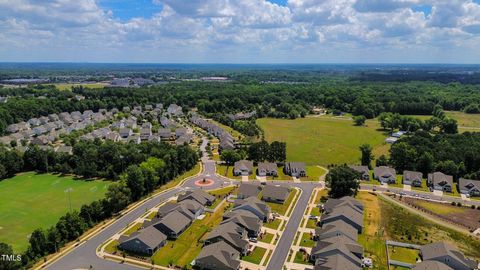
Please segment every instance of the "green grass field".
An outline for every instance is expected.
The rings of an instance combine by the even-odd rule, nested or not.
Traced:
[[[374,119],[366,121],[366,126],[362,127],[354,126],[353,121],[345,118],[337,118],[328,116],[314,117],[301,118],[293,120],[265,118],[257,120],[258,125],[265,131],[265,139],[270,142],[275,140],[287,142],[287,161],[301,161],[305,162],[309,165],[322,165],[350,163],[358,163],[360,156],[359,146],[365,143],[371,144],[374,149],[374,153],[377,157],[388,152],[389,146],[383,142],[387,136],[380,129],[378,121]]]
[[[18,175],[12,178],[0,181],[0,242],[11,244],[15,251],[21,252],[25,250],[27,246],[30,233],[37,228],[47,228],[55,224],[61,216],[68,212],[69,206],[68,197],[64,190],[71,188],[70,194],[72,209],[79,210],[82,205],[103,198],[108,186],[110,182],[102,181],[91,181],[75,180],[71,177],[62,177],[50,174],[37,174],[33,172]]]
[[[84,88],[97,89],[101,89],[105,87],[105,84],[99,83],[81,84],[73,84],[61,83],[59,84],[55,84],[55,86],[58,90],[63,91],[67,90],[71,90],[73,86],[83,86]]]
[[[260,264],[261,261],[266,251],[266,249],[259,247],[255,247],[253,251],[248,255],[242,258],[242,260],[256,264]]]
[[[463,132],[467,131],[474,132],[480,132],[480,114],[468,114],[463,112],[455,111],[445,111],[446,116],[447,116],[456,120],[457,120],[459,132]],[[426,120],[432,117],[433,116],[419,115],[410,115],[412,116],[419,119]]]

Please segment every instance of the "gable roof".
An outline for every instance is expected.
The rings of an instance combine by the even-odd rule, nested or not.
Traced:
[[[459,184],[460,190],[469,191],[473,189],[476,189],[480,191],[480,180],[475,180],[460,178],[459,180]]]
[[[240,261],[238,260],[240,253],[232,247],[223,241],[220,241],[213,244],[205,246],[202,249],[196,260],[200,261],[203,260],[211,260],[216,261],[232,269],[238,269],[240,265]]]
[[[374,168],[374,175],[377,177],[381,176],[382,177],[388,177],[388,178],[392,177],[396,177],[396,173],[395,169],[392,168],[387,166],[380,166]]]
[[[259,194],[262,188],[259,184],[251,183],[242,183],[239,188],[237,194],[241,197],[247,198],[248,197],[257,197]]]
[[[354,170],[359,173],[364,174],[369,174],[369,172],[370,172],[368,167],[367,166],[355,165],[349,165],[348,167]]]
[[[234,170],[249,171],[249,172],[253,170],[253,162],[248,160],[241,160],[234,163]]]
[[[267,204],[255,197],[249,197],[243,200],[236,200],[235,203],[233,210],[244,209],[248,208],[246,207],[248,206],[254,209],[259,212],[263,215],[267,217],[270,214],[271,210],[269,206]]]
[[[363,228],[363,213],[359,212],[350,206],[348,205],[343,205],[334,208],[333,211],[323,216],[321,220],[325,224],[329,222],[329,220],[335,219],[337,217],[344,217]]]
[[[158,222],[154,225],[154,226],[158,224],[162,224],[169,229],[174,232],[178,234],[182,231],[190,224],[191,220],[183,214],[178,211],[172,211],[165,216]]]
[[[290,191],[287,187],[271,185],[266,185],[263,190],[262,197],[263,198],[271,198],[277,200],[283,200],[283,201],[287,199],[290,193]]]
[[[215,200],[215,196],[212,195],[202,190],[197,189],[192,191],[190,190],[184,193],[179,195],[177,201],[181,202],[182,201],[188,199],[192,199],[198,202],[202,205],[206,205],[208,202],[212,202]]]
[[[211,232],[207,236],[206,241],[215,238],[219,237],[224,239],[231,245],[235,248],[240,249],[244,249],[248,246],[248,242],[246,239],[245,229],[234,222],[232,221],[228,222],[222,223],[218,226]]]
[[[413,270],[455,270],[441,262],[428,260],[416,264],[412,269]]]
[[[239,210],[232,211],[225,213],[223,217],[224,221],[221,223],[234,222],[239,225],[248,230],[257,232],[261,229],[262,224],[261,220],[255,215],[249,211],[241,209],[237,209]]]
[[[449,184],[447,185],[453,186],[453,176],[444,174],[445,173],[439,172],[436,172],[428,174],[428,181],[434,184],[434,185],[438,185],[443,186]]]
[[[347,205],[360,212],[362,212],[364,208],[363,203],[349,196],[344,196],[344,197],[337,199],[331,198],[327,200],[328,201],[324,203],[323,208],[326,213],[331,213],[334,209],[334,208],[342,206]]]
[[[444,256],[448,256],[454,259],[468,268],[469,266],[472,270],[477,267],[477,263],[475,261],[467,259],[464,255],[453,246],[447,242],[441,241],[442,242],[437,242],[425,245],[420,248],[423,260],[434,260],[437,258]]]
[[[338,269],[347,270],[356,270],[356,269],[360,270],[362,268],[340,254],[335,254],[330,256],[320,258],[316,260],[314,270],[340,270]]]
[[[317,258],[322,257],[322,254],[331,254],[333,253],[341,255],[349,260],[353,263],[359,266],[362,264],[361,260],[358,256],[363,254],[363,247],[354,241],[342,235],[340,236],[336,236],[321,240],[318,241],[315,247],[312,248],[311,254]]]
[[[421,181],[422,181],[423,175],[422,173],[417,171],[412,171],[407,170],[403,171],[403,177],[405,180],[412,181],[416,180]]]
[[[276,163],[268,162],[259,162],[258,165],[258,171],[261,172],[276,172],[278,171],[278,167]]]
[[[163,242],[167,240],[167,236],[153,226],[149,226],[145,228],[133,233],[129,237],[122,241],[121,240],[121,244],[124,243],[131,241],[140,241],[152,249],[158,246]]]
[[[315,234],[319,236],[320,239],[324,239],[328,236],[335,235],[344,235],[354,241],[358,241],[358,230],[353,227],[349,224],[342,220],[336,220],[334,221],[324,225],[321,228],[319,227],[316,228],[316,232]]]

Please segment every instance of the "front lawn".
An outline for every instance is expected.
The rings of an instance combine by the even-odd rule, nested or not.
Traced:
[[[142,225],[142,223],[135,223],[135,224],[127,229],[123,234],[124,235],[129,236],[135,232],[139,230]]]
[[[388,247],[389,255],[389,259],[412,264],[416,264],[417,258],[419,258],[419,251],[414,249],[406,248],[402,247],[390,246]]]
[[[308,255],[298,251],[299,252],[296,252],[294,260],[294,263],[303,264],[311,265]]]
[[[315,229],[317,226],[317,222],[316,220],[308,219],[306,224],[306,228]]]
[[[261,238],[258,240],[265,243],[271,243],[272,239],[273,241],[274,234],[268,233],[264,233],[266,234],[263,234]]]
[[[319,181],[320,177],[326,174],[327,171],[323,168],[318,166],[313,165],[311,166],[307,166],[306,171],[307,169],[307,177],[301,177],[300,180],[303,181]]]
[[[255,264],[259,265],[266,251],[266,249],[259,247],[255,247],[253,251],[249,254],[248,255],[243,257],[242,260]]]
[[[300,246],[309,247],[314,247],[316,242],[311,239],[311,237],[310,233],[303,233],[301,238],[300,245]]]
[[[228,187],[219,189],[207,192],[210,194],[216,197],[216,199],[212,205],[210,206],[208,206],[208,208],[213,209],[218,206],[218,204],[222,202],[224,198],[228,196],[228,194],[232,194],[236,189],[236,187],[234,186],[230,186]]]
[[[272,229],[277,230],[280,224],[281,220],[277,218],[272,221],[268,223],[264,223],[263,225],[264,227]]]

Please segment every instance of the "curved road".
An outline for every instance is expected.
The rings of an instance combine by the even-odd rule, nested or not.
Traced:
[[[144,214],[146,209],[150,209],[187,189],[199,188],[195,184],[195,182],[206,178],[215,181],[212,185],[203,188],[208,190],[230,185],[239,182],[217,175],[216,172],[216,162],[209,159],[208,155],[205,148],[209,141],[205,137],[200,148],[203,154],[201,159],[204,166],[202,173],[187,180],[181,185],[167,191],[154,196],[135,208],[131,211],[119,218],[95,235],[52,263],[47,265],[44,269],[53,270],[84,269],[92,268],[102,270],[136,270],[140,268],[132,265],[115,262],[97,257],[96,252],[96,248],[130,224],[140,216]],[[288,255],[289,250],[300,222],[314,188],[319,186],[319,183],[297,183],[282,181],[283,182],[275,181],[275,184],[298,187],[303,191],[293,211],[285,230],[280,239],[267,267],[268,270],[276,270],[281,269]]]

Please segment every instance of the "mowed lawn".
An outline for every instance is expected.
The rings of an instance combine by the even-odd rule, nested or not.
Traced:
[[[301,118],[293,120],[281,119],[263,118],[257,120],[258,125],[264,130],[266,141],[283,141],[287,143],[287,161],[301,161],[305,162],[309,165],[322,165],[350,163],[358,163],[360,156],[359,146],[365,143],[371,144],[374,148],[374,153],[377,157],[388,152],[389,146],[384,143],[386,136],[380,129],[379,122],[375,119],[366,121],[366,126],[360,127],[353,125],[353,121],[347,118],[339,118],[327,116],[313,117]]]
[[[25,250],[27,246],[30,233],[35,229],[40,227],[45,229],[56,224],[60,217],[68,212],[69,206],[68,198],[65,190],[71,188],[70,196],[71,200],[72,208],[79,210],[82,205],[103,198],[110,182],[104,181],[91,181],[75,180],[71,177],[62,177],[50,174],[37,174],[33,172],[18,175],[12,178],[0,181],[0,242],[4,242],[12,245],[15,251],[20,252]]]
[[[468,131],[473,132],[479,132],[480,130],[480,114],[468,114],[463,112],[457,111],[445,111],[446,116],[454,119],[457,120],[459,132],[464,132]],[[416,118],[418,118],[425,121],[426,120],[432,117],[431,115],[426,116],[424,115],[410,115]]]

